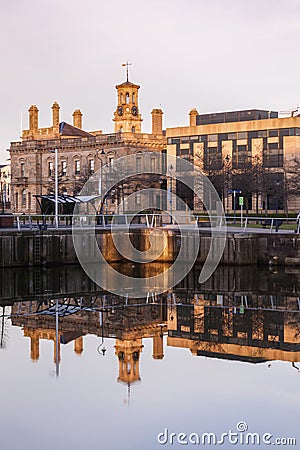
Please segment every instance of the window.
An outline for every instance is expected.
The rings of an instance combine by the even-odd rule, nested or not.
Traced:
[[[183,136],[181,139],[181,143],[188,143],[190,141],[190,137],[188,136]]]
[[[132,97],[132,103],[135,103],[135,95],[133,92]]]
[[[108,156],[108,161],[110,173],[111,172],[113,171],[114,161],[114,156]]]
[[[29,191],[28,196],[28,209],[30,212],[31,206],[31,194]]]
[[[89,173],[92,174],[93,174],[95,170],[94,163],[94,159],[90,159],[89,162]]]
[[[133,126],[132,129],[132,133],[135,133],[135,126]]]
[[[126,104],[129,104],[130,98],[129,93],[126,93]]]
[[[155,173],[155,169],[156,163],[155,165],[156,161],[155,158],[151,158],[150,163],[150,169],[151,173]]]
[[[54,165],[52,161],[50,161],[48,165],[48,176],[51,177],[54,175]]]
[[[260,130],[262,131],[258,131],[258,137],[267,137],[268,133],[268,131],[266,130]]]
[[[140,205],[141,203],[141,195],[140,191],[137,191],[135,197],[135,199],[136,205]]]
[[[268,146],[269,149],[272,150],[276,150],[278,149],[278,145],[280,144],[277,143],[269,143]]]
[[[26,191],[24,188],[22,191],[22,207],[26,208]]]
[[[269,130],[269,137],[278,137],[278,130]]]
[[[19,206],[18,199],[18,193],[16,193],[15,196],[15,207],[17,211]]]
[[[120,103],[123,104],[124,98],[123,97],[123,93],[121,93],[120,96]]]
[[[20,167],[20,176],[23,177],[25,176],[25,163],[23,162],[21,162]]]
[[[210,134],[212,135],[208,135],[208,141],[211,142],[216,142],[218,139],[218,135],[216,134]]]
[[[238,132],[237,138],[240,139],[247,139],[247,132]]]
[[[67,163],[66,161],[62,161],[62,175],[65,176],[67,172]]]
[[[228,140],[235,140],[237,137],[237,133],[228,133]]]
[[[141,156],[137,156],[136,159],[136,170],[139,174],[141,171]]]
[[[189,149],[180,149],[180,154],[183,155],[188,155],[189,153]]]
[[[75,175],[81,174],[80,173],[80,160],[75,160]]]

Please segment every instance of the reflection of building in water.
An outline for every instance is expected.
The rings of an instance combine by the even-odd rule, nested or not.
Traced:
[[[57,360],[56,356],[58,356],[58,361],[60,360],[60,345],[58,345],[58,355],[56,353],[56,334],[55,330],[51,329],[40,329],[42,328],[35,329],[24,327],[24,337],[30,337],[30,341],[31,351],[30,353],[32,361],[38,361],[40,353],[39,352],[40,340],[44,339],[47,340],[52,340],[54,343],[54,362],[56,362]],[[83,336],[77,337],[75,332],[71,334],[59,332],[58,334],[59,344],[62,343],[66,344],[66,337],[70,340],[74,340],[74,350],[76,354],[80,355],[83,350]]]
[[[153,344],[152,359],[162,359],[164,355],[163,332],[168,331],[167,345],[175,347],[189,348],[194,355],[251,362],[255,363],[271,360],[280,360],[294,362],[300,361],[300,346],[299,303],[297,297],[262,295],[258,293],[232,292],[209,292],[195,294],[188,290],[161,296],[146,303],[139,303],[135,300],[125,300],[113,295],[96,295],[92,298],[90,294],[85,297],[81,296],[80,301],[74,297],[60,299],[59,307],[60,313],[57,342],[55,330],[55,309],[52,300],[25,302],[16,302],[12,307],[12,325],[24,327],[24,335],[31,338],[31,358],[36,361],[39,357],[39,339],[54,340],[54,361],[60,361],[60,345],[74,341],[74,351],[80,355],[83,351],[83,336],[93,334],[102,338],[98,349],[104,350],[103,341],[105,337],[116,339],[115,352],[119,366],[118,380],[128,385],[140,381],[139,365],[143,347],[143,339],[151,337]]]
[[[168,346],[189,348],[194,355],[236,360],[256,363],[271,360],[279,360],[295,362],[300,360],[300,329],[298,308],[289,308],[289,310],[253,309],[247,308],[243,305],[226,307],[223,296],[217,296],[216,303],[205,299],[205,295],[198,296],[196,305],[170,305],[168,309]],[[290,299],[291,306],[295,306],[295,299]]]
[[[115,347],[118,358],[119,364],[119,373],[118,380],[127,383],[132,383],[140,381],[139,370],[139,363],[140,355],[143,347],[141,338],[137,339],[127,339],[121,340],[117,339]]]
[[[118,357],[119,365],[119,375],[118,380],[127,383],[132,383],[140,381],[139,370],[139,361],[143,346],[141,337],[135,337],[140,335],[140,332],[133,331],[135,332],[125,332],[122,339],[116,339],[115,352]],[[153,359],[163,359],[164,355],[162,326],[160,325],[155,327],[155,330],[151,330],[151,336],[153,340],[153,350],[152,355]],[[141,336],[145,338],[147,334],[149,334],[150,329],[144,331],[146,335]]]
[[[162,304],[152,304],[119,306],[107,308],[100,308],[102,298],[94,301],[95,310],[75,308],[75,305],[63,305],[63,298],[60,302],[60,311],[58,335],[58,345],[56,345],[56,326],[55,311],[52,304],[43,304],[37,301],[33,302],[16,302],[12,307],[12,325],[23,327],[25,337],[30,337],[31,345],[31,359],[36,362],[39,358],[40,339],[52,340],[54,344],[54,362],[60,361],[60,345],[74,341],[74,352],[80,355],[83,351],[83,335],[94,334],[100,337],[116,338],[115,350],[119,363],[119,372],[118,381],[124,382],[128,385],[140,380],[139,367],[140,356],[143,347],[142,338],[153,338],[153,359],[160,359],[164,358],[163,345],[163,328],[166,317],[166,306]]]

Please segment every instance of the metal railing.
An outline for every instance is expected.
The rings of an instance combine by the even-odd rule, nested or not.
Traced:
[[[171,220],[171,215],[167,213],[143,213],[137,214],[133,213],[117,214],[100,214],[58,215],[58,228],[63,228],[75,226],[83,228],[88,227],[116,228],[121,227],[168,227],[194,228],[203,231],[215,228],[229,232],[274,233],[280,232],[289,233],[300,233],[300,221],[295,218],[252,216],[246,216],[240,218],[229,216],[221,216],[213,215],[210,220],[209,216],[205,215],[196,215],[184,212],[173,214],[173,220]],[[48,229],[56,229],[55,215],[21,214],[0,214],[0,229],[32,230],[36,229],[44,231]]]

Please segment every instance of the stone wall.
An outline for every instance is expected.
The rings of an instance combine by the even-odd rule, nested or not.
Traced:
[[[72,230],[54,230],[52,231],[44,231],[0,232],[0,267],[8,267],[73,264],[78,262],[73,243]],[[231,265],[285,264],[292,265],[300,265],[300,239],[298,235],[288,234],[257,234],[229,233],[227,237],[225,249],[221,263]],[[162,232],[165,236],[166,244],[165,249],[155,261],[159,263],[172,263],[178,254],[181,240],[178,231],[167,229],[148,229],[130,230],[129,237],[133,246],[142,251],[148,250],[150,246],[149,236],[152,231],[153,254],[160,248]],[[125,262],[130,260],[130,255],[125,259],[116,248],[109,230],[97,230],[96,235],[97,242],[105,257],[110,263]],[[203,263],[207,256],[211,241],[210,232],[200,234],[200,249],[197,260],[198,263]],[[85,231],[82,242],[85,256],[89,261],[93,256],[93,234]],[[193,245],[197,230],[187,231],[187,248],[184,256],[188,261],[190,253],[189,248]],[[124,230],[114,231],[114,239],[120,242],[124,240]]]

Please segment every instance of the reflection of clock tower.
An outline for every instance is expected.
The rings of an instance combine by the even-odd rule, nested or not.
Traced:
[[[115,132],[120,132],[141,133],[141,124],[142,120],[141,115],[138,108],[138,89],[141,87],[129,81],[127,77],[127,81],[121,84],[116,86],[118,94],[118,103],[117,108],[114,114],[114,118],[113,120],[115,124],[114,129]]]

